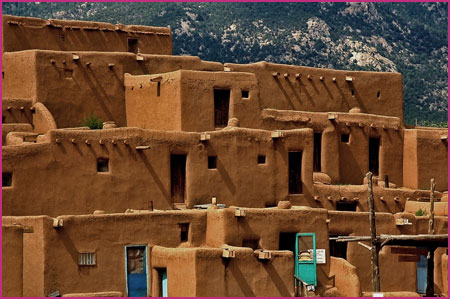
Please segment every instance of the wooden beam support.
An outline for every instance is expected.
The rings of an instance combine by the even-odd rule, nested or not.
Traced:
[[[380,246],[377,241],[376,232],[376,224],[374,204],[373,183],[372,179],[373,175],[370,171],[366,175],[368,182],[368,190],[369,194],[368,201],[370,214],[369,215],[370,224],[371,240],[371,261],[372,273],[371,277],[373,289],[374,292],[380,292],[380,279],[378,258],[378,254]]]

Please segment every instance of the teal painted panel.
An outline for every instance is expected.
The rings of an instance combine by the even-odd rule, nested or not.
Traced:
[[[165,268],[162,272],[161,270],[161,277],[162,289],[161,287],[162,293],[162,297],[168,297],[168,286],[167,271]]]
[[[296,236],[296,243],[295,266],[295,272],[296,276],[309,285],[317,286],[316,258],[316,250],[315,233],[298,233]]]
[[[417,293],[421,294],[425,294],[426,293],[427,281],[427,260],[426,256],[420,255],[420,260],[417,264]]]
[[[126,246],[126,265],[127,285],[127,289],[128,297],[147,297],[147,279],[146,246]]]

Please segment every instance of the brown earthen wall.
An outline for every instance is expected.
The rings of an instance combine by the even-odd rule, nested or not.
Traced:
[[[275,64],[260,62],[259,63],[244,65],[228,63],[224,65],[233,72],[246,72],[255,73],[260,87],[261,107],[283,110],[293,110],[323,112],[327,111],[346,112],[355,107],[360,108],[362,113],[367,113],[399,117],[403,122],[403,91],[401,74],[394,73],[344,71]],[[346,81],[346,76],[354,78],[351,82]],[[301,78],[297,79],[295,74],[301,74]],[[273,73],[279,73],[274,78]],[[381,96],[377,97],[379,91]]]
[[[19,297],[23,296],[23,227],[14,225],[7,225],[3,224],[2,227],[2,297]]]
[[[5,78],[3,82],[3,98],[19,97],[32,98],[34,102],[40,102],[44,104],[53,116],[58,128],[75,127],[80,126],[84,119],[92,115],[99,117],[103,121],[115,121],[118,126],[127,126],[126,113],[124,79],[124,74],[129,73],[135,75],[150,74],[168,72],[180,69],[209,70],[222,70],[223,66],[219,63],[201,61],[198,57],[151,55],[142,55],[143,61],[136,60],[136,55],[131,53],[118,53],[78,52],[64,52],[33,50],[14,53],[7,53],[3,55]],[[79,60],[73,60],[73,54],[79,56]],[[23,72],[29,74],[29,78],[23,78]],[[31,86],[25,89],[22,81]]]
[[[138,48],[140,53],[149,54],[155,54],[172,55],[172,37],[170,29],[163,27],[137,26],[115,25],[108,23],[80,21],[54,20],[45,20],[36,18],[20,17],[8,15],[3,15],[2,18],[3,27],[2,52],[11,52],[35,49],[65,51],[91,51],[114,52],[125,52],[129,51],[127,38],[134,38],[138,39]]]

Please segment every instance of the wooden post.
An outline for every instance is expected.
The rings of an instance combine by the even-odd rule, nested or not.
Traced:
[[[373,289],[374,292],[380,292],[380,285],[379,266],[378,259],[379,245],[376,239],[376,224],[374,204],[373,186],[372,181],[373,174],[369,171],[366,175],[368,182],[368,201],[370,213],[369,216],[370,223],[371,243],[371,263],[372,273],[371,277]]]
[[[434,251],[436,248],[432,246],[430,246],[429,248],[428,246],[427,265],[427,282],[426,293],[426,297],[433,297],[434,295]]]
[[[435,181],[433,177],[431,180],[430,205],[430,213],[429,224],[428,233],[430,234],[434,234],[434,199]]]
[[[385,175],[384,179],[385,177],[385,188],[389,188],[389,180],[388,175]]]

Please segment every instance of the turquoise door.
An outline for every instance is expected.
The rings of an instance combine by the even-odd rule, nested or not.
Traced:
[[[426,293],[427,281],[427,260],[426,256],[422,255],[421,254],[420,259],[420,260],[417,264],[417,293],[421,294],[425,294]]]
[[[163,297],[168,297],[168,288],[167,273],[167,269],[165,268],[163,269],[161,269],[158,271],[159,273],[161,285],[160,288],[161,292],[160,296]]]
[[[307,284],[317,286],[316,263],[316,250],[315,233],[296,233],[296,242],[295,247],[296,251],[295,258],[295,275]]]
[[[148,292],[147,291],[147,274],[146,251],[146,246],[125,246],[126,256],[126,267],[127,289],[128,297],[146,297]]]

